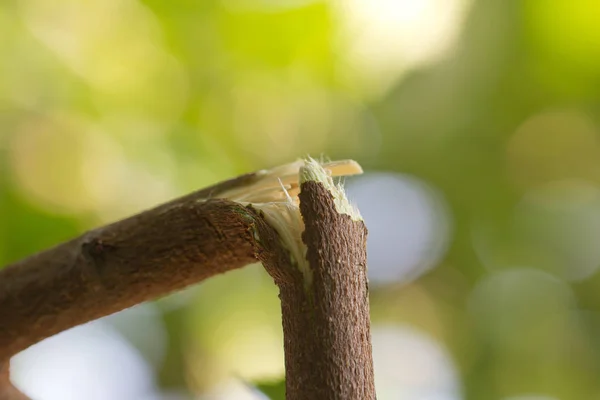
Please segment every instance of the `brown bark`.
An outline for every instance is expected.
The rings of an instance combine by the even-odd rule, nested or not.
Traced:
[[[78,238],[9,266],[0,272],[0,359],[4,360],[40,340],[74,326],[81,324],[178,290],[217,274],[256,262],[257,245],[253,235],[253,225],[263,222],[255,213],[236,203],[216,199],[198,203],[189,201],[159,211],[153,210],[109,226],[92,231]]]
[[[297,269],[282,277],[277,266],[266,264],[267,270],[272,273],[280,289],[284,335],[286,378],[286,396],[288,400],[371,400],[376,398],[375,392],[371,345],[367,278],[366,271],[366,241],[367,231],[363,222],[354,221],[347,215],[337,213],[332,195],[321,183],[307,182],[301,185],[300,207],[305,224],[303,239],[308,248],[307,257],[312,273],[312,282],[307,286],[302,275]]]
[[[279,247],[277,233],[251,208],[223,199],[204,200],[234,187],[249,184],[256,178],[255,174],[248,174],[188,195],[124,220],[91,231],[77,238],[0,269],[0,364],[3,368],[0,375],[0,400],[16,400],[26,398],[10,385],[7,372],[10,357],[38,341],[70,328],[181,289],[210,277],[257,261],[259,255],[264,259],[283,250]],[[261,234],[259,245],[257,234],[259,230]]]
[[[308,248],[307,258],[313,275],[311,284],[307,285],[276,232],[254,208],[216,197],[227,190],[252,183],[258,178],[257,174],[248,174],[183,197],[124,220],[91,231],[77,238],[13,264],[0,271],[0,368],[0,400],[27,399],[9,384],[8,360],[14,354],[45,338],[72,327],[184,288],[210,277],[261,260],[279,287],[282,306],[285,353],[287,400],[337,399],[352,400],[375,399],[369,327],[368,291],[366,273],[366,229],[364,224],[336,211],[332,196],[320,183],[310,182],[302,184],[300,207],[306,228],[302,238]]]
[[[121,310],[147,300],[167,294],[214,275],[255,261],[256,243],[251,232],[255,223],[266,224],[253,211],[233,202],[218,199],[203,201],[233,187],[251,183],[256,174],[248,174],[185,196],[121,221],[90,231],[77,238],[0,269],[0,363],[16,353],[45,338],[69,328]]]

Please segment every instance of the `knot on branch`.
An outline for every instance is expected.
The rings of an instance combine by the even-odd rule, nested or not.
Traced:
[[[106,255],[111,251],[115,249],[116,247],[107,243],[101,239],[97,238],[93,238],[84,242],[81,246],[81,253],[87,260],[92,262],[97,265],[104,263],[106,259]]]

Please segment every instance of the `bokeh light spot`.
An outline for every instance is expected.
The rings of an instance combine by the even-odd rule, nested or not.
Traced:
[[[11,378],[17,387],[32,398],[40,400],[104,400],[108,399],[121,400],[143,400],[154,398],[155,390],[153,373],[140,354],[114,330],[99,320],[61,333],[32,346],[11,359]]]
[[[444,56],[457,40],[470,1],[465,0],[352,0],[350,1],[335,1],[341,30],[339,45],[349,57],[348,63],[353,67],[346,70],[356,70],[361,77],[355,76],[351,79],[363,78],[374,90],[384,92],[405,72],[411,68],[436,62]]]
[[[451,357],[440,344],[421,333],[409,327],[403,326],[381,326],[375,325],[372,330],[373,352],[377,398],[383,400],[393,400],[397,399],[412,400],[434,399],[439,400],[462,400],[461,387],[457,372]]]
[[[527,193],[515,211],[516,230],[521,240],[533,247],[546,254],[548,262],[547,268],[559,276],[569,280],[576,281],[586,279],[596,272],[600,266],[600,248],[596,239],[600,236],[600,188],[588,182],[582,181],[561,181],[551,183],[535,189]]]
[[[104,205],[113,194],[115,183],[111,177],[120,155],[120,148],[106,133],[100,132],[88,121],[65,114],[33,118],[20,127],[18,134],[14,135],[9,145],[10,162],[16,181],[27,196],[35,203],[54,212],[69,213],[80,213],[89,212]]]
[[[584,178],[600,180],[600,168],[597,162],[600,158],[600,145],[598,129],[586,115],[581,112],[566,110],[549,111],[534,115],[526,120],[516,131],[510,139],[507,146],[507,156],[508,170],[512,179],[517,185],[525,187],[558,179],[577,178]]]
[[[83,3],[71,0],[60,0],[50,5],[42,0],[30,0],[19,3],[23,19],[35,37],[49,48],[74,72],[83,78],[92,88],[92,100],[103,112],[132,114],[153,119],[155,124],[169,125],[179,116],[187,96],[187,79],[179,62],[164,49],[159,22],[140,2],[132,0],[111,0]]]
[[[557,338],[562,338],[570,317],[571,308],[576,304],[571,289],[564,282],[545,272],[528,268],[515,268],[510,270],[493,273],[481,280],[472,292],[469,302],[469,307],[473,314],[482,333],[486,335],[490,344],[496,346],[500,352],[509,355],[525,354],[540,356],[544,353],[549,356],[548,349],[556,344]]]
[[[446,206],[440,194],[416,178],[390,173],[369,173],[348,182],[347,191],[350,201],[356,203],[369,229],[368,252],[369,278],[376,283],[407,282],[418,277],[435,266],[445,252],[450,234],[450,220]]]
[[[234,100],[233,128],[240,147],[246,152],[260,158],[262,163],[278,164],[305,154],[317,154],[327,143],[333,123],[334,112],[330,97],[326,92],[320,89],[306,76],[299,77],[296,81],[269,76],[265,76],[240,83],[233,92]]]
[[[231,377],[236,377],[249,381],[279,379],[284,373],[283,335],[281,329],[280,313],[276,287],[260,264],[237,271],[233,274],[228,274],[216,277],[204,283],[196,293],[195,302],[196,306],[191,316],[194,338],[190,344],[198,350],[188,355],[190,365],[194,365],[194,379],[199,387],[211,387]],[[212,366],[209,370],[205,368],[209,359]],[[228,290],[235,286],[235,291]]]
[[[144,303],[111,315],[104,318],[103,322],[108,324],[116,330],[125,338],[139,349],[146,359],[157,369],[161,366],[167,351],[167,344],[168,338],[166,328],[163,322],[162,316],[157,306],[153,303]]]
[[[65,112],[31,119],[22,125],[9,143],[10,166],[18,186],[30,201],[42,208],[55,213],[90,215],[102,221],[110,221],[155,205],[175,195],[175,190],[170,175],[174,167],[169,161],[169,154],[165,154],[158,149],[157,153],[165,155],[168,159],[155,162],[152,166],[154,170],[137,162],[125,152],[121,143],[114,138],[102,124]],[[138,142],[137,149],[145,147]],[[157,140],[149,143],[156,144]]]

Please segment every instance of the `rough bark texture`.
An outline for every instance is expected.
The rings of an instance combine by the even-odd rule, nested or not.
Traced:
[[[280,273],[273,277],[280,288],[283,321],[286,371],[286,395],[288,400],[370,400],[376,398],[375,394],[370,332],[368,293],[368,284],[366,272],[366,243],[367,231],[363,222],[353,221],[349,216],[336,211],[332,195],[321,183],[308,182],[301,185],[300,206],[305,225],[303,240],[308,247],[307,257],[312,273],[312,283],[306,287],[302,274],[296,269],[288,269],[285,276],[281,275],[281,269],[267,264],[267,270]]]
[[[222,199],[216,199],[223,191],[253,182],[258,176],[248,174],[172,201],[149,211],[89,232],[80,237],[0,269],[0,400],[27,399],[11,385],[8,376],[8,360],[14,354],[45,338],[75,326],[181,289],[210,277],[261,260],[280,288],[284,334],[287,400],[375,400],[369,324],[368,290],[366,272],[366,229],[364,224],[336,211],[332,195],[320,183],[308,182],[301,186],[300,205],[306,228],[302,238],[308,248],[307,258],[312,272],[312,282],[308,285],[275,231],[255,209]]]
[[[156,212],[150,211],[104,228],[92,231],[78,238],[9,266],[0,271],[0,359],[4,360],[40,340],[69,328],[175,291],[220,273],[256,262],[256,247],[252,230],[256,215],[239,204],[224,200],[210,200],[196,204],[186,203]]]
[[[0,400],[26,398],[10,385],[8,378],[8,360],[16,353],[43,339],[70,328],[181,289],[215,275],[258,261],[259,255],[264,261],[282,251],[277,234],[254,209],[223,199],[204,200],[233,187],[250,183],[255,178],[254,174],[248,174],[188,195],[124,220],[91,231],[77,238],[0,269],[0,367]],[[259,245],[257,233],[260,229],[262,241]]]

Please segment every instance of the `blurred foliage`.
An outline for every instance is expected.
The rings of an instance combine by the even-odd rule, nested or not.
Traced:
[[[447,249],[431,271],[414,274],[418,279],[372,285],[373,328],[387,324],[415,327],[448,351],[458,372],[459,398],[470,399],[525,399],[525,393],[565,400],[597,398],[600,393],[600,286],[598,241],[600,227],[600,5],[596,0],[425,0],[421,2],[348,0],[206,0],[131,0],[77,1],[7,0],[0,5],[0,266],[97,226],[239,173],[283,163],[308,154],[357,159],[367,171],[386,171],[416,178],[442,193],[453,226]],[[188,292],[156,302],[167,332],[165,358],[155,362],[161,387],[203,393],[233,375],[252,382],[278,378],[283,374],[282,341],[276,290],[261,268],[254,267],[215,279]],[[401,261],[388,260],[392,269]],[[387,377],[383,365],[377,374]]]
[[[279,381],[267,382],[259,382],[255,384],[258,389],[263,393],[268,396],[269,400],[285,400],[285,383],[284,379]]]

